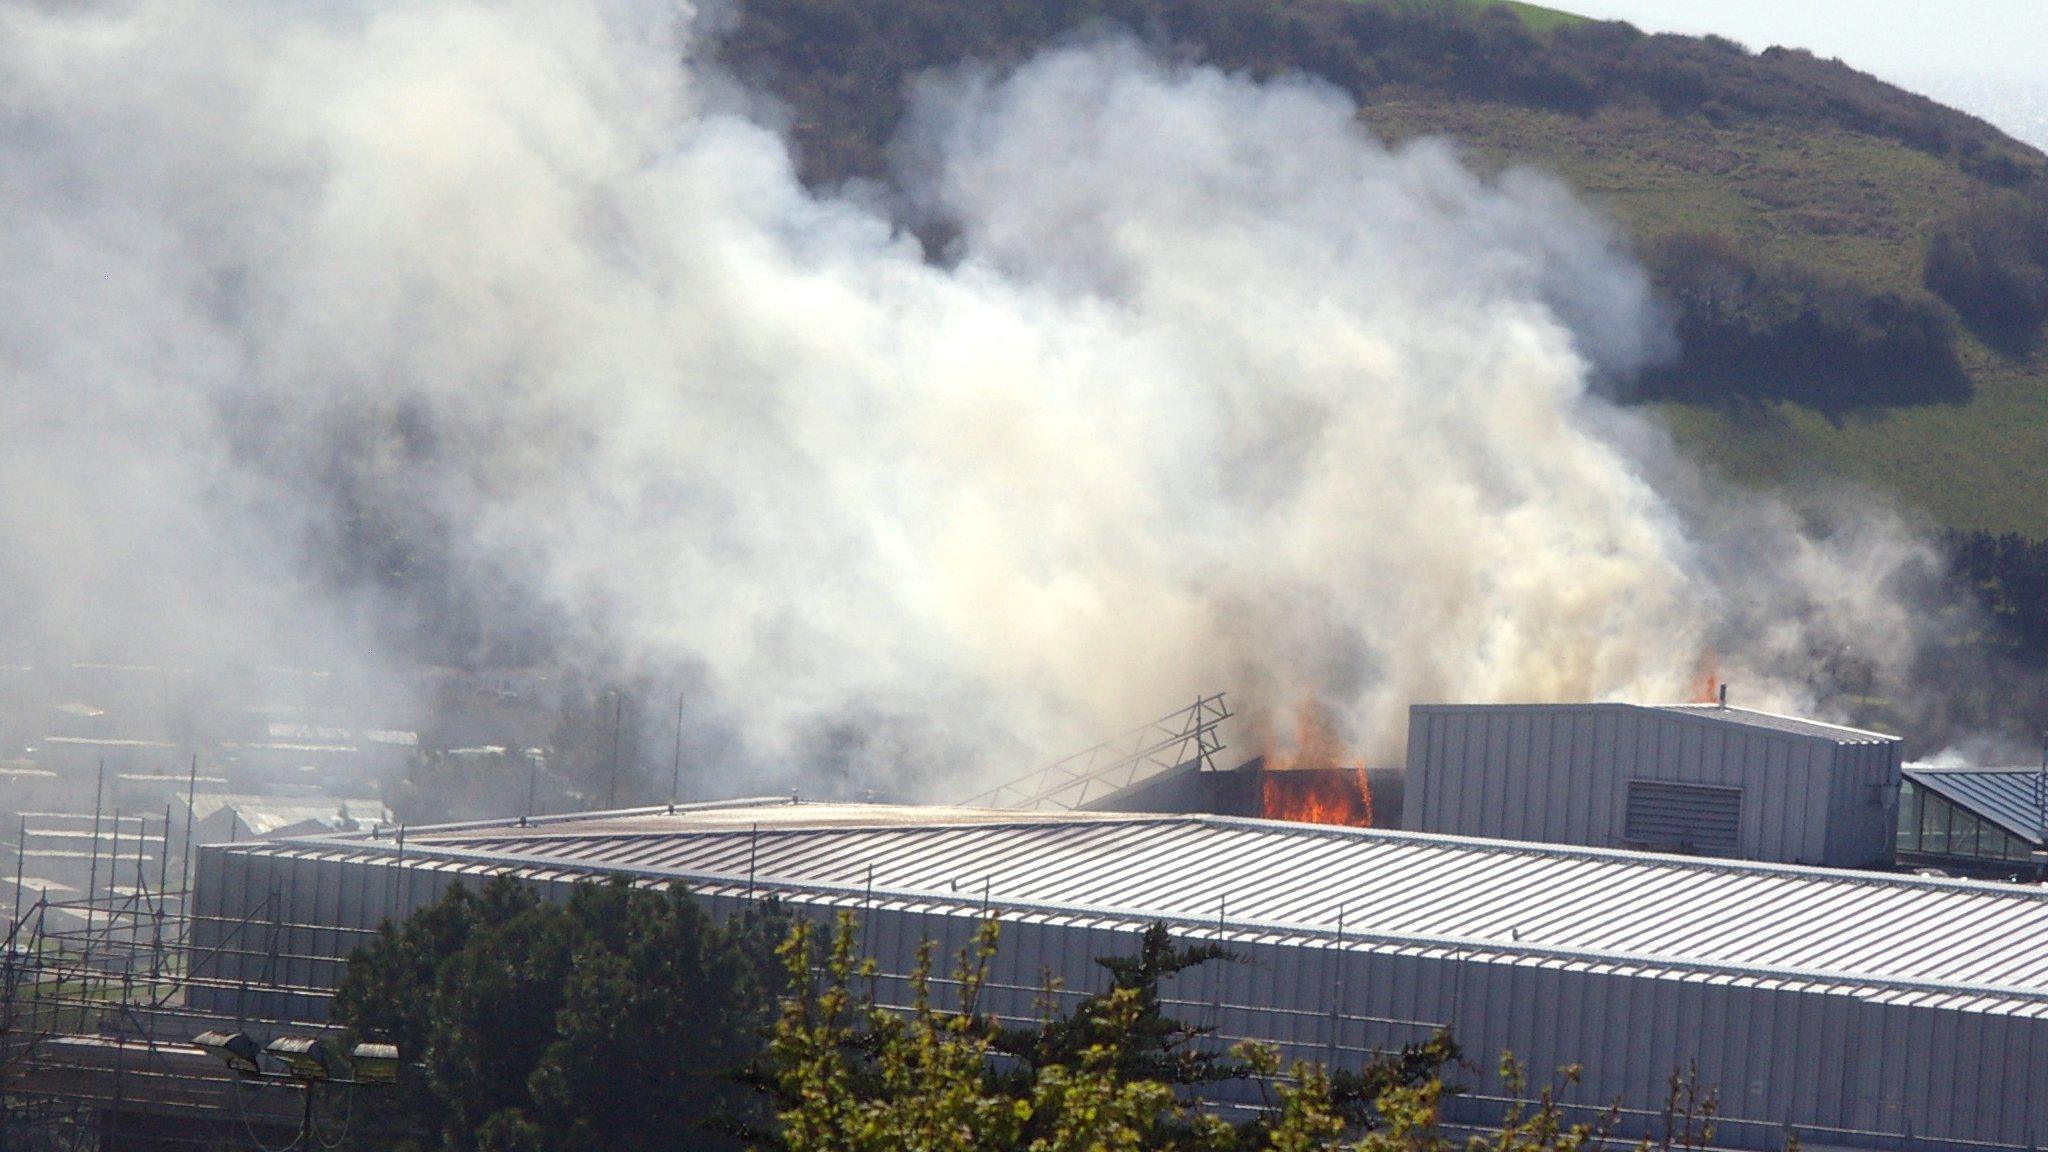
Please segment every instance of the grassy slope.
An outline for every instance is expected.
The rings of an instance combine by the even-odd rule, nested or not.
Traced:
[[[1390,139],[1441,133],[1463,142],[1484,164],[1525,163],[1555,171],[1644,239],[1679,230],[1710,229],[1744,237],[1771,253],[1842,271],[1868,282],[1906,287],[1917,284],[1927,230],[1979,187],[1951,165],[1896,143],[1838,129],[1748,123],[1720,129],[1698,119],[1676,120],[1646,109],[1609,109],[1584,118],[1498,104],[1452,101],[1434,95],[1374,100],[1364,109],[1367,122]],[[1977,395],[1969,405],[1890,410],[1833,424],[1807,409],[1781,404],[1756,412],[1664,405],[1666,419],[1686,449],[1740,481],[1765,485],[1830,478],[1889,492],[1943,526],[2048,536],[2048,364],[2016,363],[1970,340],[1965,351]]]
[[[1496,7],[1505,8],[1513,12],[1528,29],[1541,33],[1562,26],[1587,22],[1589,18],[1572,13],[1517,0],[1455,0],[1459,7],[1473,11]],[[1381,3],[1402,3],[1415,4],[1418,0],[1374,0]],[[1424,6],[1430,1],[1422,0]]]
[[[1468,7],[1498,6],[1507,8],[1515,13],[1531,31],[1545,32],[1560,26],[1585,22],[1587,18],[1559,10],[1513,0],[1500,0],[1495,4],[1490,4],[1485,0],[1460,0]]]

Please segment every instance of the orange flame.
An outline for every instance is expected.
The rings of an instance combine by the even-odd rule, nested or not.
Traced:
[[[1711,647],[1703,652],[1694,674],[1690,702],[1704,704],[1718,703],[1720,680],[1717,654]]]
[[[1290,769],[1282,771],[1266,771],[1261,778],[1262,817],[1269,819],[1357,827],[1371,827],[1373,823],[1372,799],[1365,771],[1358,769]]]
[[[1373,824],[1373,802],[1363,759],[1352,754],[1338,732],[1335,714],[1311,695],[1297,707],[1292,749],[1276,749],[1269,732],[1264,740],[1264,770],[1261,776],[1261,811],[1264,818],[1368,828]]]

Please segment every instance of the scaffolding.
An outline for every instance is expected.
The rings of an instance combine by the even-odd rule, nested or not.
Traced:
[[[339,1147],[348,1116],[347,1090],[316,1093],[306,1084],[260,1082],[236,1074],[193,1039],[209,1029],[245,1032],[262,1041],[281,1035],[326,1037],[333,1029],[324,1022],[267,1017],[247,1009],[303,1002],[328,990],[290,987],[264,978],[288,969],[280,945],[290,934],[274,899],[260,901],[234,920],[195,917],[190,904],[190,843],[180,847],[182,862],[173,874],[173,820],[155,817],[95,816],[88,885],[76,898],[54,898],[25,875],[26,834],[15,842],[15,911],[0,945],[0,1149],[58,1149],[99,1152],[193,1149]],[[210,975],[230,970],[260,973],[257,980]]]

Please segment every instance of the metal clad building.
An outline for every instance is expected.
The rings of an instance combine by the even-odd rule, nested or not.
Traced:
[[[1185,937],[1222,940],[1245,962],[1204,966],[1169,990],[1182,1017],[1283,1045],[1288,1055],[1347,1064],[1448,1025],[1479,1066],[1510,1049],[1539,1071],[1582,1062],[1585,1102],[1620,1098],[1638,1121],[1662,1105],[1665,1076],[1691,1059],[1721,1093],[1724,1143],[1775,1150],[1789,1123],[1810,1143],[1870,1148],[2033,1147],[2048,1130],[2048,892],[2014,886],[1198,816],[1041,814],[781,803],[411,831],[404,845],[357,836],[211,846],[201,851],[193,965],[218,981],[213,1010],[232,1015],[268,985],[333,986],[344,958],[380,920],[429,903],[453,884],[509,872],[562,899],[575,881],[622,872],[647,883],[684,882],[722,913],[772,893],[804,916],[854,909],[893,998],[926,937],[957,950],[985,914],[1005,925],[987,1007],[1028,1018],[1047,970],[1077,995],[1102,982],[1092,957],[1131,951],[1144,924],[1164,920]],[[1496,1084],[1476,1073],[1465,1118],[1497,1116]],[[216,948],[225,932],[240,932],[258,947]]]
[[[1404,825],[1410,830],[1564,844],[1661,850],[1773,862],[1858,867],[1888,861],[1895,827],[1901,744],[1896,737],[1764,713],[1709,705],[1654,707],[1611,703],[1563,705],[1419,705],[1411,708]]]
[[[2048,829],[2044,829],[2044,805],[2048,805],[2048,775],[2040,768],[1968,768],[1907,765],[1903,770],[1895,859],[1904,864],[1931,866],[1966,875],[2039,881],[2048,875]]]

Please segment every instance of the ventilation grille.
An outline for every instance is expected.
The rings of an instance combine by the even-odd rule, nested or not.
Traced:
[[[1740,788],[1711,787],[1638,780],[1627,783],[1625,839],[1633,846],[1684,851],[1712,855],[1734,855],[1737,850],[1742,792]]]

